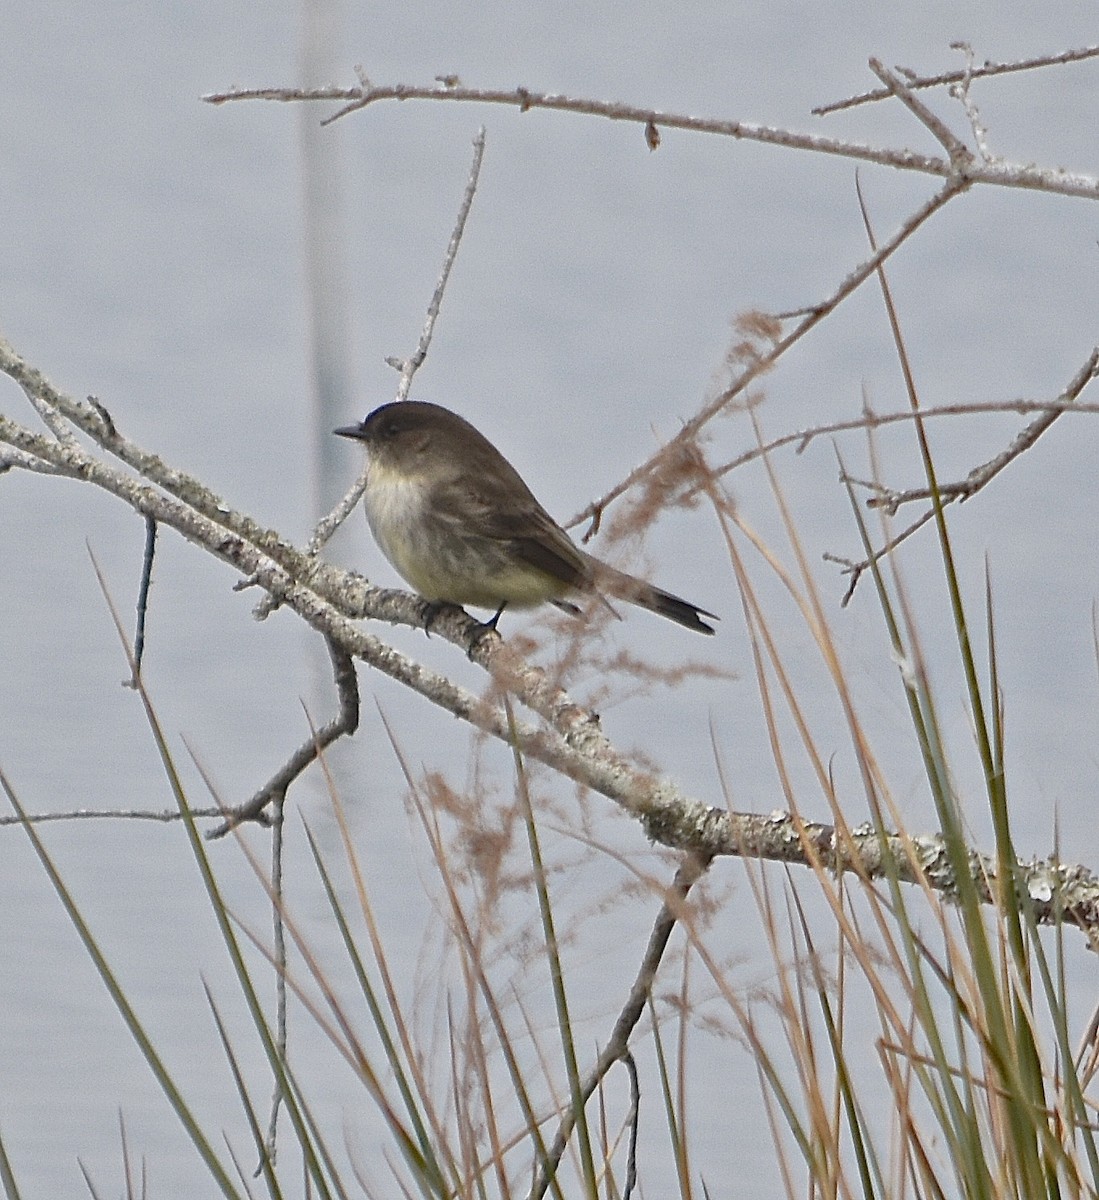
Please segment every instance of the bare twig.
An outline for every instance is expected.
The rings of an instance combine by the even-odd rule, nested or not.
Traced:
[[[679,867],[666,899],[659,912],[637,975],[626,1002],[615,1023],[608,1041],[592,1070],[582,1082],[580,1092],[583,1104],[591,1097],[611,1067],[628,1053],[629,1039],[641,1016],[650,995],[653,981],[674,927],[679,918],[688,892],[709,867],[710,859],[706,857],[687,856]],[[575,1126],[576,1117],[574,1109],[570,1106],[563,1112],[555,1138],[538,1170],[528,1200],[540,1200],[548,1188]]]
[[[673,438],[610,489],[567,522],[568,528],[591,520],[588,536],[598,529],[604,510],[614,501],[649,475],[678,448],[691,444],[697,439],[704,426],[735,399],[745,393],[753,382],[772,368],[782,356],[833,311],[934,214],[968,186],[960,177],[949,180],[926,202],[905,220],[890,239],[846,276],[830,296],[810,309],[804,318],[765,352],[752,359],[732,382],[716,397],[701,408]]]
[[[21,379],[13,376],[20,385],[29,402],[48,429],[62,445],[71,448],[77,444],[73,434],[62,414],[39,389],[32,378]]]
[[[957,137],[897,74],[889,70],[877,58],[870,58],[869,63],[871,69],[885,85],[925,126],[946,150],[953,165],[959,171],[966,169],[972,160],[972,154]]]
[[[941,524],[944,505],[956,499],[963,499],[982,487],[1011,461],[1035,442],[1064,409],[1060,404],[1054,411],[1044,413],[1021,433],[1007,449],[983,467],[974,470],[963,484],[945,485],[930,476],[930,459],[918,392],[901,331],[900,323],[884,267],[878,267],[877,273],[891,330],[897,350],[924,463],[928,468],[930,484],[919,490],[922,498],[931,500],[931,506],[921,517],[865,561],[846,564],[845,569],[852,577],[842,603],[848,603],[865,569],[895,548],[933,518]],[[1095,375],[1099,364],[1099,347],[1095,347],[1060,398],[1061,402],[1074,400]],[[879,485],[872,485],[878,494],[867,503],[873,507],[887,507],[895,513],[897,504]],[[860,189],[859,204],[871,249],[876,247],[876,240],[864,199]],[[849,484],[857,482],[845,474],[842,481]]]
[[[166,464],[162,459],[121,434],[104,406],[92,396],[80,403],[53,386],[38,369],[28,364],[0,335],[0,370],[86,435],[101,448],[157,487],[175,498],[197,517],[222,527],[222,539],[228,551],[234,537],[248,542],[301,578],[325,574],[325,564],[311,563],[307,557],[275,533],[244,516],[194,477]],[[52,473],[88,479],[122,497],[125,489],[121,481],[131,478],[111,469],[85,452],[75,440],[47,439],[0,415],[0,440],[37,460]],[[144,516],[147,510],[133,504]]]
[[[900,533],[892,537],[869,558],[861,561],[855,561],[827,551],[821,556],[826,561],[834,562],[843,568],[843,573],[849,576],[848,587],[840,601],[841,607],[846,607],[853,596],[863,573],[876,562],[885,558],[932,519],[935,511],[928,509]],[[846,474],[841,473],[841,482],[853,482]]]
[[[53,474],[89,482],[123,500],[142,516],[151,515],[250,575],[242,564],[261,560],[278,567],[298,581],[310,581],[320,592],[349,584],[349,574],[306,555],[273,531],[263,527],[231,507],[194,478],[167,466],[162,460],[115,433],[110,438],[111,451],[140,474],[147,483],[117,469],[77,445],[67,446],[0,415],[0,441],[35,459]],[[0,338],[0,371],[12,375],[24,364]],[[63,410],[80,408],[42,379],[43,392]],[[353,590],[362,600],[371,589],[363,581]],[[89,425],[98,425],[98,416]]]
[[[474,151],[472,165],[458,213],[446,250],[441,271],[428,307],[424,325],[416,351],[407,359],[387,358],[386,362],[400,372],[396,400],[403,400],[407,398],[413,376],[425,360],[429,349],[444,292],[457,254],[477,187],[485,146],[485,131],[482,126],[473,141]],[[366,486],[365,463],[358,479],[332,510],[317,525],[306,547],[306,554],[316,555],[358,504]]]
[[[498,104],[518,108],[523,112],[534,108],[571,112],[640,125],[645,130],[679,129],[830,155],[948,178],[956,171],[949,159],[919,154],[909,150],[880,147],[729,119],[703,118],[625,104],[533,91],[527,88],[499,89],[405,85],[368,86],[340,89],[261,88],[235,89],[206,95],[202,99],[214,104],[245,100],[296,102],[346,100],[345,106],[326,120],[326,124],[380,101],[418,100]],[[975,163],[969,173],[972,182],[1099,199],[1099,178],[1026,163]]]
[[[324,750],[340,737],[353,734],[358,727],[360,710],[358,683],[352,658],[335,639],[329,636],[326,641],[332,663],[340,709],[333,719],[310,736],[268,782],[245,803],[224,813],[225,821],[206,835],[210,838],[220,838],[242,821],[253,820],[268,823],[266,811],[269,804],[283,800],[290,785]]]
[[[78,822],[88,820],[132,820],[162,823],[173,823],[181,819],[178,809],[151,810],[141,809],[112,809],[104,810],[82,809],[71,809],[62,811],[27,814],[26,818],[10,815],[0,815],[0,828],[27,823],[34,825],[61,822]],[[198,819],[221,818],[224,814],[220,808],[191,809],[191,815]]]
[[[1088,384],[1099,375],[1099,346],[1095,346],[1057,400],[1021,431],[1007,447],[987,462],[975,468],[963,480],[936,485],[944,503],[956,500],[966,500],[985,486],[1008,465],[1035,444],[1038,439],[1066,411],[1073,407],[1077,398]],[[896,491],[873,485],[877,494],[866,501],[869,507],[883,508],[892,514],[903,504],[916,500],[926,500],[931,497],[927,487]]]
[[[447,248],[441,272],[428,308],[425,322],[417,348],[412,356],[404,360],[392,358],[385,360],[401,373],[395,400],[407,400],[413,377],[425,359],[429,348],[442,299],[462,237],[477,187],[485,145],[485,129],[482,125],[474,140],[474,154],[469,176],[454,228]]]
[[[1016,402],[1005,404],[1005,411],[1040,411],[1042,415],[1021,431],[1008,447],[986,463],[974,469],[963,481],[936,484],[940,504],[964,501],[985,486],[1012,461],[1033,445],[1058,417],[1067,412],[1099,412],[1099,405],[1078,403],[1077,398],[1087,384],[1099,374],[1099,345],[1091,352],[1059,398],[1046,404]],[[886,557],[933,518],[935,509],[931,506],[900,532],[894,535],[870,557],[862,560],[851,560],[829,553],[823,557],[842,566],[844,573],[850,576],[849,586],[841,602],[845,606],[850,600],[863,573],[874,563]],[[932,497],[927,486],[901,491],[887,488],[877,480],[861,480],[844,472],[840,474],[842,482],[867,489],[873,493],[866,501],[868,507],[884,509],[893,516],[903,504],[918,500],[929,501]],[[923,420],[932,415],[944,415],[950,408],[907,413],[910,418]],[[877,417],[864,422],[869,429],[878,423]]]
[[[916,76],[904,71],[905,81],[910,89],[919,90],[961,83],[965,80],[997,76],[1087,60],[1099,56],[1099,46],[1093,45],[1052,55],[1045,55],[1012,62],[986,62],[981,66],[945,72],[930,76]],[[890,99],[894,94],[891,88],[884,87],[811,109],[812,115],[823,116],[862,105]]]
[[[1016,437],[1008,448],[984,465],[974,469],[964,481],[937,485],[940,502],[945,505],[956,500],[963,501],[984,486],[1010,462],[1036,441],[1056,418],[1066,412],[1099,413],[1099,405],[1079,402],[1077,398],[1087,383],[1099,373],[1099,346],[1091,352],[1058,400],[1042,403],[1024,401],[1006,402],[1002,407],[1003,411],[1031,412],[1038,411],[1043,414]],[[933,518],[935,509],[931,506],[901,531],[893,535],[869,557],[861,560],[852,560],[830,552],[824,554],[824,559],[838,564],[849,577],[849,585],[841,601],[841,607],[848,604],[864,572],[876,562],[886,557]],[[883,508],[893,516],[904,503],[914,500],[931,500],[930,489],[924,487],[900,491],[887,488],[879,480],[862,480],[841,469],[841,482],[873,492],[866,504],[870,507]],[[1000,406],[978,405],[958,405],[880,416],[867,412],[861,422],[851,422],[849,428],[861,423],[868,430],[903,417],[925,421],[928,417],[992,411]]]
[[[961,103],[968,119],[975,143],[983,161],[988,162],[998,161],[991,152],[988,142],[988,132],[982,121],[970,87],[975,71],[975,56],[972,48],[967,42],[952,43],[952,47],[965,53],[966,65],[962,80],[950,85],[948,91],[950,96]]]
[[[1099,347],[1095,347],[1059,399],[1043,401],[1015,400],[940,405],[918,410],[920,419],[1007,413],[1040,413],[1043,419],[1028,426],[1005,451],[971,473],[964,481],[939,485],[944,503],[968,498],[1039,437],[1054,419],[1065,413],[1099,415],[1099,404],[1078,401],[1083,386],[1099,373]],[[787,446],[794,446],[797,454],[803,453],[817,438],[859,430],[871,431],[887,425],[913,422],[917,416],[911,409],[880,414],[865,407],[859,416],[785,434],[756,445],[712,469],[715,480]],[[849,585],[840,603],[847,606],[864,572],[875,562],[884,558],[925,525],[934,516],[930,508],[902,530],[895,534],[868,559],[854,560],[832,552],[825,552],[822,559],[838,564],[849,577]],[[930,499],[927,487],[902,490],[889,489],[878,480],[864,480],[841,470],[840,481],[872,492],[866,505],[885,509],[894,515],[905,502]]]
[[[802,454],[816,440],[841,433],[874,429],[899,423],[910,423],[916,418],[910,409],[883,413],[865,409],[858,416],[782,434],[752,447],[713,468],[714,477],[719,478],[784,447],[795,446],[795,454]],[[1054,414],[1071,413],[1086,415],[1099,415],[1099,404],[1059,399],[1041,401],[1018,399],[982,402],[943,404],[920,409],[921,419],[1013,413],[1024,415],[1032,413]],[[882,486],[877,483],[863,483],[877,492]]]
[[[156,545],[157,526],[154,518],[146,516],[145,520],[146,534],[141,576],[137,604],[137,623],[134,642],[134,671],[128,686],[136,689],[139,680],[145,645],[145,634],[149,592]]]

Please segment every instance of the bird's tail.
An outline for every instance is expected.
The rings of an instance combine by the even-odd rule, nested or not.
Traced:
[[[586,555],[595,589],[654,612],[694,631],[711,635],[715,633],[715,629],[704,621],[703,616],[717,621],[718,616],[692,603]]]

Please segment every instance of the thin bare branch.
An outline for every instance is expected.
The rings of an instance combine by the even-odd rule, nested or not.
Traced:
[[[413,376],[426,359],[439,313],[444,292],[460,245],[477,187],[485,146],[485,130],[481,126],[473,142],[474,151],[472,164],[455,223],[448,243],[439,277],[428,307],[424,325],[416,351],[407,359],[390,358],[385,361],[401,373],[395,399],[402,400],[407,398]],[[317,525],[306,547],[306,554],[316,555],[360,502],[366,485],[365,463],[358,479],[330,512]]]
[[[965,500],[982,488],[1011,461],[1036,442],[1039,436],[1064,412],[1099,412],[1099,405],[1080,403],[1077,398],[1084,388],[1099,372],[1099,348],[1095,346],[1058,400],[1042,403],[1021,401],[1006,402],[1001,406],[952,406],[887,415],[884,419],[867,412],[859,423],[868,430],[903,417],[912,420],[945,415],[1002,410],[1024,412],[1039,411],[1042,415],[1025,428],[1007,448],[987,463],[971,471],[963,482],[938,484],[938,495],[942,504]],[[849,577],[849,585],[841,602],[842,607],[848,604],[863,574],[872,564],[885,558],[933,518],[935,509],[931,506],[901,531],[892,536],[867,559],[851,560],[833,553],[825,553],[824,560],[838,563]],[[841,482],[872,492],[866,506],[886,509],[893,516],[904,503],[916,500],[931,500],[928,487],[899,491],[887,488],[880,481],[859,479],[844,471],[841,475]]]
[[[972,160],[972,154],[949,128],[917,95],[897,74],[889,70],[877,58],[870,58],[869,63],[871,69],[885,85],[926,127],[945,149],[956,169],[964,171]]]
[[[333,719],[312,734],[290,757],[274,776],[245,803],[224,813],[225,821],[206,835],[211,839],[222,837],[242,821],[257,820],[267,824],[268,805],[283,803],[289,787],[318,756],[340,737],[352,735],[359,727],[360,701],[356,672],[352,658],[331,636],[325,640],[330,655],[339,703],[339,711]]]
[[[979,111],[971,90],[971,84],[975,69],[975,55],[971,46],[964,42],[952,43],[952,48],[960,50],[966,55],[966,68],[962,80],[951,85],[948,90],[950,96],[960,102],[966,114],[977,150],[984,162],[999,161],[991,152],[988,140],[988,132],[981,119]]]
[[[782,356],[821,322],[864,282],[933,215],[965,188],[966,184],[960,177],[949,180],[926,202],[905,220],[890,239],[846,276],[830,296],[807,311],[807,315],[765,352],[753,358],[723,391],[699,410],[673,438],[610,489],[567,522],[567,528],[591,520],[588,538],[599,528],[603,513],[610,504],[650,474],[679,449],[694,442],[708,422],[746,392],[750,385],[774,366]]]
[[[911,410],[880,413],[865,409],[859,416],[806,428],[777,436],[751,448],[713,468],[714,478],[719,478],[787,446],[795,446],[795,454],[802,454],[816,440],[852,431],[869,430],[900,423],[910,423],[916,418]],[[1084,415],[1099,415],[1099,404],[1058,399],[1044,401],[1018,399],[996,401],[943,404],[920,409],[920,417],[925,420],[948,417],[993,415],[1009,413],[1024,415],[1032,413],[1054,414],[1073,413]],[[860,485],[879,492],[881,484],[861,482]]]
[[[477,187],[485,146],[485,127],[481,126],[474,140],[474,155],[467,184],[443,262],[442,269],[428,308],[425,322],[417,348],[412,356],[404,360],[388,359],[388,363],[401,373],[395,400],[407,400],[413,377],[426,358],[439,312],[442,299],[461,241]]]
[[[636,977],[624,1006],[615,1023],[610,1036],[595,1065],[582,1082],[580,1090],[581,1102],[586,1104],[612,1067],[627,1055],[629,1040],[647,1004],[655,977],[672,932],[683,910],[683,904],[691,888],[708,869],[711,859],[704,857],[687,856],[682,862],[657,917]],[[563,1112],[555,1138],[539,1168],[528,1200],[539,1200],[545,1193],[567,1146],[576,1122],[575,1111],[568,1105]]]
[[[857,562],[831,552],[825,552],[822,556],[823,560],[838,564],[849,577],[849,585],[840,601],[841,607],[846,607],[852,598],[864,572],[874,563],[886,558],[900,545],[934,518],[934,509],[928,509],[901,532],[892,537],[869,558]],[[842,482],[856,482],[842,472],[840,477]]]
[[[381,101],[423,100],[505,105],[524,112],[535,109],[571,112],[639,125],[646,136],[642,144],[651,145],[652,132],[677,129],[832,155],[950,179],[956,169],[949,159],[924,155],[909,150],[881,147],[729,119],[705,118],[624,104],[534,91],[523,87],[508,89],[480,89],[461,86],[366,85],[344,89],[257,88],[233,89],[204,96],[205,101],[215,104],[246,100],[297,102],[345,100],[345,106],[326,119],[326,124]],[[972,182],[1099,199],[1099,178],[1026,163],[974,163],[969,175]]]
[[[202,519],[222,527],[222,539],[227,533],[250,543],[300,577],[308,577],[310,570],[309,558],[270,529],[266,529],[234,509],[198,479],[166,464],[162,459],[121,434],[105,407],[94,396],[81,403],[53,386],[38,369],[30,365],[0,335],[0,370],[107,452],[158,488],[178,499],[183,506]],[[119,486],[115,493],[125,500],[123,480],[133,483],[131,476],[115,471],[85,452],[74,439],[50,440],[0,415],[0,440],[54,473],[87,479],[85,471],[90,470],[99,486],[107,486],[112,479]],[[314,569],[323,577],[325,566],[318,563]],[[202,543],[202,535],[192,539]],[[90,467],[95,462],[101,470]],[[145,510],[134,504],[145,516]]]
[[[137,689],[144,653],[148,603],[156,545],[157,529],[156,520],[149,516],[145,516],[146,534],[137,604],[137,619],[134,642],[134,668],[132,678],[127,685]]]
[[[1099,373],[1099,346],[1095,346],[1057,400],[1021,431],[1004,450],[985,463],[973,469],[963,480],[938,485],[938,490],[943,502],[967,499],[985,486],[1008,465],[1036,443],[1039,438],[1064,412],[1076,407],[1085,412],[1084,406],[1075,406],[1075,401],[1084,389]],[[867,501],[869,507],[884,508],[892,514],[903,504],[916,500],[930,500],[929,490],[925,487],[896,491],[873,484],[876,494]],[[1088,405],[1087,410],[1095,409],[1095,405]]]
[[[963,83],[967,79],[986,78],[1082,61],[1099,56],[1099,46],[1092,45],[1051,55],[1045,55],[1012,62],[985,62],[981,66],[945,72],[930,76],[918,76],[908,71],[897,68],[910,89],[919,90]],[[812,115],[823,116],[867,104],[889,99],[894,95],[892,89],[883,87],[812,109]]]
[[[35,824],[105,820],[126,820],[149,821],[159,823],[172,823],[182,819],[178,809],[151,810],[135,809],[110,809],[104,810],[82,809],[72,809],[62,811],[27,814],[26,823]],[[195,819],[219,818],[223,816],[222,810],[214,807],[190,810]],[[5,814],[0,816],[0,828],[24,823],[24,819],[15,815]]]

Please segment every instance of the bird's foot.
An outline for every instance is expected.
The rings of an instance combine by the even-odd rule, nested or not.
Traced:
[[[460,606],[447,601],[431,601],[424,599],[422,609],[423,627],[426,635],[430,638],[433,625],[439,616],[447,610],[456,610],[464,615],[468,615]]]
[[[429,638],[433,625],[440,615],[447,610],[456,611],[466,617],[470,616],[462,606],[448,601],[433,601],[423,600],[423,628]],[[471,657],[484,638],[493,634],[498,635],[497,625],[506,605],[502,604],[489,621],[476,623],[476,628],[471,639],[468,652]]]

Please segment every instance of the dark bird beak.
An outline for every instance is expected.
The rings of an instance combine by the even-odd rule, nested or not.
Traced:
[[[363,438],[362,424],[355,424],[338,428],[333,431],[334,434],[342,437],[354,439]]]

